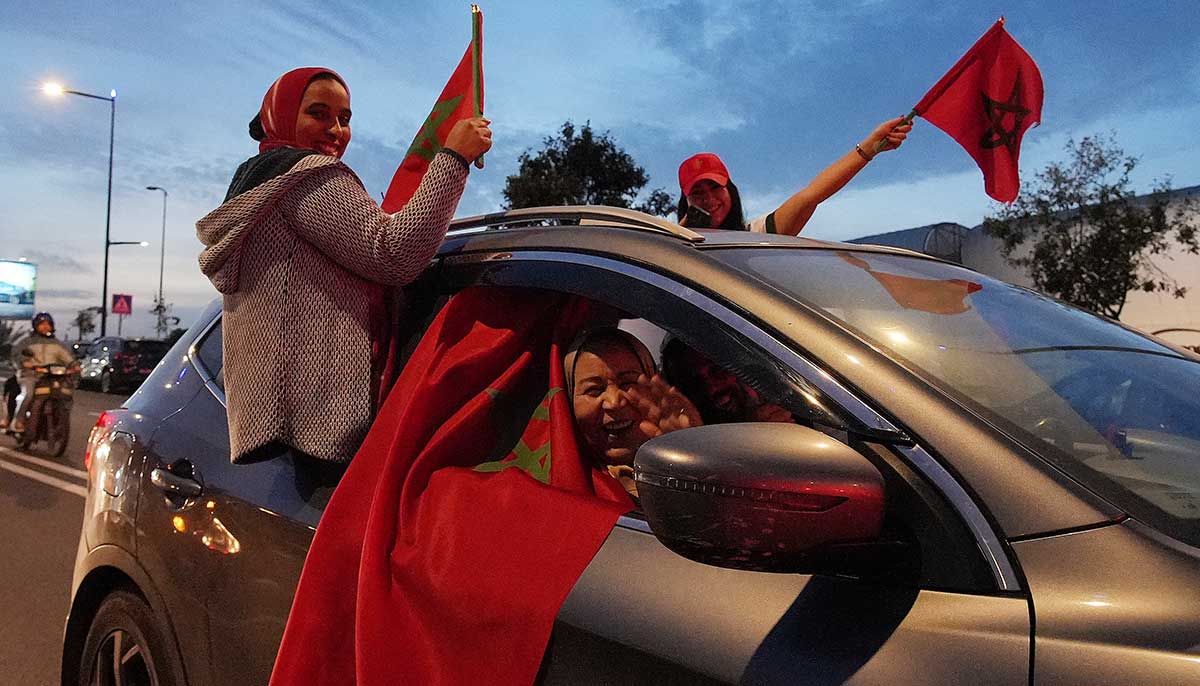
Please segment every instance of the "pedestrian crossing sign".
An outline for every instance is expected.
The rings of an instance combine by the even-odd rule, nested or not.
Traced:
[[[112,304],[111,313],[117,315],[130,315],[132,312],[132,294],[112,294]]]

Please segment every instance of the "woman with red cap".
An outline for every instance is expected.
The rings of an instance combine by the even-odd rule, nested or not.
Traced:
[[[773,212],[748,222],[744,218],[740,196],[724,164],[716,154],[706,152],[694,155],[683,162],[679,169],[681,196],[678,206],[678,217],[681,224],[695,228],[713,228],[796,235],[801,231],[819,204],[837,192],[872,160],[881,141],[887,142],[881,150],[891,150],[900,146],[913,126],[902,122],[901,116],[881,124],[859,144],[825,169],[806,186],[792,196]]]
[[[223,296],[223,366],[232,461],[245,462],[272,457],[286,447],[323,460],[343,463],[352,457],[367,432],[375,412],[372,388],[373,348],[386,322],[386,287],[407,284],[421,274],[439,247],[465,187],[470,164],[492,146],[488,119],[476,118],[458,122],[433,160],[416,193],[398,214],[385,213],[341,159],[350,138],[350,97],[345,81],[330,68],[301,68],[286,72],[268,89],[259,112],[250,123],[250,136],[259,142],[259,153],[238,167],[223,204],[196,223],[198,235],[205,248],[200,256],[200,268]]]

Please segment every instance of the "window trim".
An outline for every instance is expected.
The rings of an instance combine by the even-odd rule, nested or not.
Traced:
[[[222,311],[218,310],[214,317],[190,343],[187,350],[187,358],[202,380],[205,386],[214,397],[220,402],[222,406],[227,408],[227,403],[224,391],[217,385],[214,373],[207,368],[199,354],[199,347],[201,343],[222,320]]]

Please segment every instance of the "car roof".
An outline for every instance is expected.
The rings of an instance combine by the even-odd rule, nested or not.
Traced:
[[[670,265],[681,259],[688,263],[713,261],[699,257],[705,251],[735,248],[780,248],[804,250],[842,250],[899,255],[958,265],[930,255],[892,246],[844,243],[805,237],[755,233],[747,231],[713,230],[692,231],[666,219],[628,209],[603,206],[555,206],[503,211],[453,220],[437,254],[438,259],[468,254],[547,250],[590,253],[626,258],[647,264]],[[211,301],[206,309],[220,310],[222,299],[219,295]]]
[[[925,254],[896,247],[845,243],[810,238],[754,233],[747,231],[712,230],[693,231],[665,219],[627,209],[598,206],[565,206],[520,209],[460,219],[453,221],[439,253],[443,257],[459,253],[512,249],[562,249],[630,256],[653,262],[652,256],[659,250],[677,254],[680,247],[696,250],[761,247],[799,249],[844,250],[902,255],[937,261],[945,261]]]

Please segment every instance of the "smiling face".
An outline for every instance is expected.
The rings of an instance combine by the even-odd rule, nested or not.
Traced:
[[[351,138],[350,120],[351,116],[349,95],[345,87],[334,78],[317,78],[308,85],[301,102],[295,128],[295,144],[301,148],[315,150],[323,154],[341,157]]]
[[[647,438],[639,429],[640,414],[630,401],[627,392],[638,383],[638,378],[645,373],[638,358],[633,351],[620,346],[599,345],[592,349],[581,350],[574,359],[568,357],[566,362],[569,368],[573,363],[575,381],[572,400],[575,419],[580,434],[594,458],[605,464],[631,464],[636,450]]]
[[[720,227],[732,209],[732,198],[728,188],[708,179],[702,179],[694,184],[687,196],[688,203],[705,210],[711,215],[711,227]]]
[[[682,392],[696,404],[707,423],[723,423],[747,420],[747,411],[751,401],[748,390],[736,376],[694,349],[686,348],[679,352],[680,359],[678,367],[683,378],[672,378]]]

